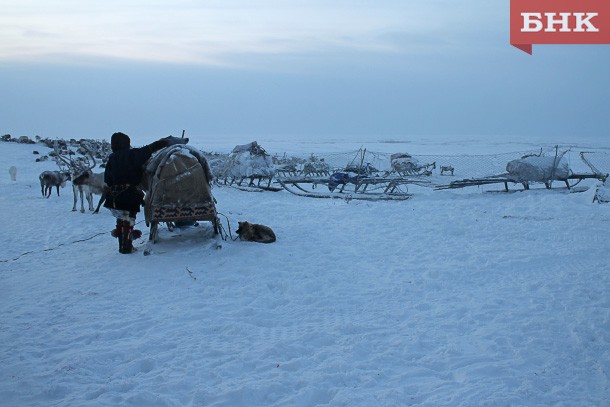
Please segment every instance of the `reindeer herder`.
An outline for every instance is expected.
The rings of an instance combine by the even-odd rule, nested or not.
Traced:
[[[104,180],[109,189],[104,206],[110,210],[116,219],[116,228],[112,232],[113,237],[118,238],[119,244],[119,252],[125,254],[135,251],[132,240],[141,237],[142,232],[134,229],[136,217],[143,202],[144,194],[138,187],[142,179],[144,165],[154,152],[166,147],[176,144],[187,144],[189,139],[170,136],[163,138],[141,148],[130,148],[130,138],[122,132],[112,134],[111,143],[112,152],[107,161],[104,176]]]

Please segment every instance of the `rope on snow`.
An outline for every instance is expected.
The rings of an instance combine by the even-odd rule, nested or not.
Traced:
[[[0,260],[0,263],[5,263],[15,261],[27,255],[35,253],[40,253],[52,251],[64,246],[66,246],[90,240],[98,236],[106,234],[112,231],[107,231],[105,232],[100,232],[93,235],[87,238],[75,240],[74,241],[61,243],[54,247],[43,249],[37,251],[33,250],[25,252],[14,258],[10,259]],[[139,221],[134,226],[143,222],[143,220]]]
[[[228,233],[226,232],[224,228],[220,222],[218,223],[222,239],[226,241],[229,238],[233,241],[237,240],[239,236],[233,237],[232,233],[231,232],[231,228],[229,219],[225,214],[218,212],[217,215],[221,215],[225,218],[227,223]]]

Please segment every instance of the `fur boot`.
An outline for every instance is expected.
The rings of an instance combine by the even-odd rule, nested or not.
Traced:
[[[119,237],[119,243],[120,245],[119,252],[123,254],[128,254],[133,252],[134,250],[132,242],[132,234],[133,226],[129,220],[123,220],[122,223],[121,237]]]
[[[123,221],[118,219],[117,220],[115,229],[111,231],[111,235],[116,238],[118,238],[119,244],[119,249],[120,253],[123,245]]]
[[[111,231],[111,233],[112,237],[117,238],[121,236],[122,226],[122,221],[118,219],[117,218],[116,224],[116,228]]]

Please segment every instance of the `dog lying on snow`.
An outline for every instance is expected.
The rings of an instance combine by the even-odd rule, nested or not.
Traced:
[[[239,236],[240,240],[245,241],[252,241],[262,243],[271,243],[276,241],[276,237],[273,231],[270,227],[263,225],[250,223],[246,221],[238,222],[239,226],[236,232]]]

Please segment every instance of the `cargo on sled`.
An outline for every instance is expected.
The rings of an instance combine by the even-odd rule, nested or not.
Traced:
[[[167,222],[170,227],[176,222],[211,221],[213,226],[215,235],[219,233],[219,222],[215,205],[215,201],[211,191],[213,176],[207,161],[200,151],[188,145],[174,145],[161,150],[151,158],[146,164],[144,181],[146,190],[144,214],[146,223],[150,228],[149,240],[156,242],[159,222]]]

